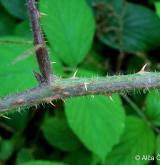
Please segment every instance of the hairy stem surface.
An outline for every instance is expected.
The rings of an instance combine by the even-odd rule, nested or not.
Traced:
[[[45,86],[29,90],[23,93],[3,98],[0,101],[0,112],[5,112],[21,107],[29,107],[37,105],[43,103],[48,103],[52,101],[52,100],[63,99],[74,96],[78,96],[93,95],[101,94],[122,93],[126,93],[132,91],[142,90],[147,91],[150,89],[159,89],[160,87],[160,73],[155,73],[149,72],[151,73],[138,74],[115,76],[100,77],[88,78],[80,78],[56,79],[55,82]]]
[[[36,7],[36,3],[35,0],[28,0],[28,7],[29,11],[30,19],[32,25],[32,29],[34,40],[34,44],[37,48],[37,45],[42,45],[36,51],[36,55],[40,70],[42,74],[44,80],[40,80],[42,81],[46,81],[44,82],[50,83],[50,82],[53,77],[52,72],[51,63],[49,59],[48,53],[45,42],[44,37],[43,38],[41,27],[39,22],[40,14]]]

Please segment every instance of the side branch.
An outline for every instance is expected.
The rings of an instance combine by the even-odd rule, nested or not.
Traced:
[[[142,74],[134,74],[130,75],[112,76],[103,77],[85,78],[80,78],[56,79],[54,83],[47,86],[40,87],[15,95],[7,97],[0,99],[0,112],[7,112],[13,109],[24,107],[28,107],[35,106],[42,103],[48,103],[54,100],[60,99],[64,99],[69,97],[76,96],[92,95],[101,94],[105,94],[129,92],[131,91],[140,90],[159,89],[160,87],[160,73],[146,73]]]
[[[35,0],[28,0],[28,7],[30,18],[30,19],[32,26],[32,30],[34,38],[34,44],[35,46],[40,45],[40,49],[39,47],[36,51],[36,55],[40,70],[42,74],[43,78],[44,79],[40,81],[45,81],[46,83],[50,83],[52,77],[52,73],[51,64],[49,58],[48,53],[44,39],[39,21],[40,14],[36,7],[36,3]]]

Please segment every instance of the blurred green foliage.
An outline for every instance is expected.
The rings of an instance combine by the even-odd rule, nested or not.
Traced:
[[[130,95],[124,94],[112,96],[113,100],[109,99],[110,94],[103,96],[86,96],[55,101],[53,106],[49,104],[37,105],[33,107],[24,109],[17,109],[10,113],[0,118],[0,164],[5,165],[115,165],[129,165],[160,164],[160,102],[159,104],[160,95],[158,90],[150,91],[147,89],[143,91],[136,91]],[[38,0],[39,10],[44,13],[41,17],[41,22],[44,34],[46,39],[51,61],[56,62],[53,66],[55,74],[62,77],[71,77],[78,67],[77,77],[105,76],[108,74],[133,73],[137,72],[145,63],[149,63],[151,70],[155,70],[160,71],[159,63],[160,59],[159,55],[160,49],[160,21],[159,14],[160,8],[159,1],[150,0],[146,1],[130,0],[126,1],[120,0]],[[1,59],[0,70],[0,97],[23,91],[38,85],[32,72],[35,70],[39,72],[32,44],[17,44],[16,41],[32,41],[32,36],[27,13],[27,5],[25,0],[0,0],[0,55]],[[14,41],[10,43],[3,42],[9,40]]]

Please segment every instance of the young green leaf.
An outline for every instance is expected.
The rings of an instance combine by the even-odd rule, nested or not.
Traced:
[[[84,59],[88,52],[91,46],[94,33],[95,29],[95,25],[92,13],[90,9],[85,0],[57,0],[40,0],[40,8],[41,12],[45,13],[48,15],[42,17],[42,22],[43,28],[46,34],[51,46],[54,50],[56,54],[64,63],[69,65],[71,66],[75,66],[80,63]]]
[[[88,149],[99,156],[102,160],[106,157],[107,153],[111,150],[114,144],[118,143],[120,136],[123,131],[124,127],[124,110],[122,105],[118,96],[114,96],[113,99],[114,101],[110,100],[107,96],[95,96],[94,98],[88,97],[80,97],[69,99],[66,102],[65,106],[65,110],[67,117],[68,122],[70,126],[74,132]]]
[[[127,164],[134,165],[141,165],[146,164],[150,161],[149,160],[144,158],[149,155],[153,156],[155,149],[155,137],[154,133],[148,124],[144,121],[143,120],[136,117],[127,117],[126,122],[126,127],[123,135],[119,144],[115,146],[108,156],[106,160],[106,165],[110,164],[111,165],[129,165]]]

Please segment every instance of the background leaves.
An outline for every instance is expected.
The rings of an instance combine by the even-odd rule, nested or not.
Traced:
[[[120,142],[117,146],[116,145],[108,156],[106,160],[106,165],[108,164],[115,165],[118,163],[120,165],[127,165],[129,161],[129,163],[130,165],[134,165],[145,164],[150,160],[146,159],[147,160],[142,159],[144,155],[145,156],[148,156],[146,155],[152,156],[155,150],[155,136],[151,128],[142,120],[138,118],[134,117],[128,117],[126,120],[126,127],[123,135],[121,138]],[[140,157],[140,160],[136,160],[136,156]]]
[[[148,160],[144,161],[135,161],[135,154],[155,156],[159,154],[160,147],[159,136],[160,131],[159,104],[159,91],[146,91],[135,91],[130,95],[113,96],[113,102],[109,98],[110,94],[103,96],[70,98],[66,100],[57,100],[53,102],[54,106],[50,104],[43,104],[12,113],[0,117],[0,164],[18,165],[25,164],[81,165],[99,165],[118,164],[122,165],[135,164],[141,165],[146,164],[152,164],[153,162]],[[112,75],[121,73],[135,73],[146,63],[150,63],[149,71],[160,70],[159,64],[160,60],[159,56],[160,48],[160,29],[159,8],[158,2],[153,0],[144,1],[132,0],[125,2],[122,0],[69,0],[37,0],[39,9],[43,14],[40,19],[43,29],[43,33],[46,39],[51,61],[54,62],[53,67],[57,76],[66,77],[71,77],[78,67],[77,76],[87,77]],[[0,85],[0,97],[25,90],[32,87],[36,87],[37,83],[32,73],[33,69],[38,71],[34,53],[34,49],[32,45],[2,44],[2,40],[25,41],[32,41],[32,36],[28,19],[26,13],[26,3],[22,0],[0,0]],[[17,58],[30,49],[31,50],[27,58],[14,65],[11,63]],[[154,160],[154,164],[159,164],[159,161]],[[123,57],[120,56],[124,50]]]
[[[23,19],[27,17],[27,5],[25,0],[0,0],[1,3],[9,13],[16,17],[21,18],[19,19]]]
[[[143,52],[155,47],[159,45],[158,43],[160,42],[160,36],[156,33],[160,34],[159,28],[160,30],[160,20],[156,14],[150,10],[142,6],[133,4],[131,3],[122,3],[123,1],[122,0],[118,1],[112,1],[114,2],[100,0],[95,2],[97,2],[97,4],[103,2],[103,8],[104,9],[100,10],[97,9],[97,18],[99,14],[103,15],[101,16],[104,22],[102,27],[102,25],[98,23],[98,32],[97,34],[101,41],[106,44],[114,48],[122,50],[128,52]]]

